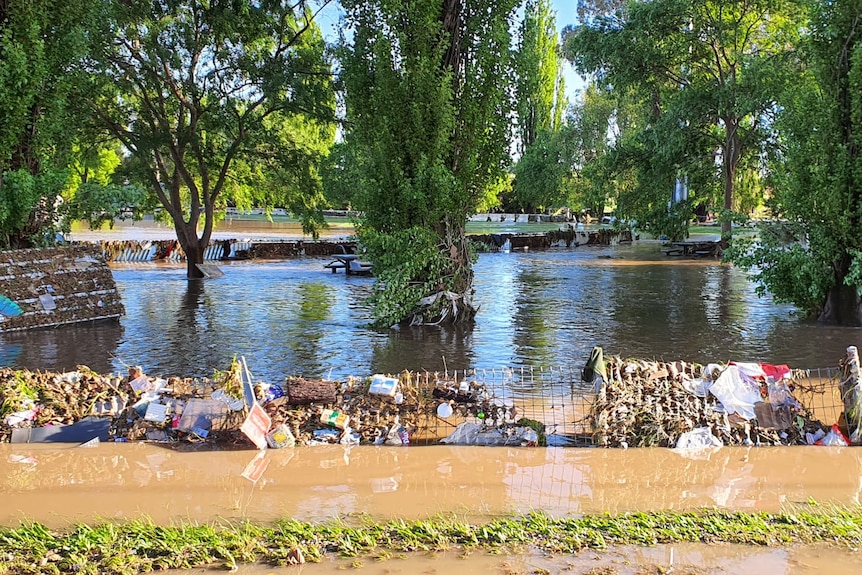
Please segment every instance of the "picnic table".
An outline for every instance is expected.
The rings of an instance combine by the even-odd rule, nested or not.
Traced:
[[[662,251],[669,256],[713,256],[718,254],[719,241],[680,241],[678,242],[671,242],[670,247]]]
[[[336,254],[333,256],[336,260],[325,265],[326,268],[331,269],[332,273],[336,273],[340,269],[344,269],[347,275],[366,275],[371,273],[372,264],[367,262],[360,261],[358,254]]]

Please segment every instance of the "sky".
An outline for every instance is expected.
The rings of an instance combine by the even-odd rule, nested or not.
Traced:
[[[563,28],[569,25],[573,25],[577,23],[577,0],[551,0],[552,8],[556,13],[556,21],[558,33],[562,32]],[[576,73],[572,66],[568,61],[563,61],[563,70],[567,94],[570,104],[574,102],[577,94],[577,90],[583,88],[584,82],[582,78]]]

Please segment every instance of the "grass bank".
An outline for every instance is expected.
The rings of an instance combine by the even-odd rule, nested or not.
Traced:
[[[364,559],[383,560],[412,552],[440,552],[444,551],[505,553],[532,548],[557,555],[621,545],[651,545],[682,542],[729,543],[762,546],[825,543],[854,547],[862,543],[862,508],[847,509],[813,504],[775,514],[717,511],[637,513],[556,519],[539,512],[523,516],[497,519],[484,524],[471,524],[450,516],[418,521],[376,522],[367,517],[352,517],[319,525],[286,519],[268,527],[251,523],[208,525],[188,524],[161,526],[138,520],[120,524],[79,525],[60,533],[36,523],[13,528],[0,528],[0,573],[93,574],[129,574],[168,569],[184,569],[218,565],[231,569],[240,564],[256,562],[275,565],[321,560],[328,552],[355,559],[358,567]]]

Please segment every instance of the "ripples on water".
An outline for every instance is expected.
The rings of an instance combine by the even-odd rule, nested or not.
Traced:
[[[767,361],[805,368],[834,366],[848,344],[857,344],[859,330],[827,327],[793,318],[792,308],[758,298],[740,270],[709,260],[686,260],[664,257],[655,242],[608,248],[592,247],[481,255],[475,268],[476,302],[481,306],[473,329],[428,327],[376,331],[368,328],[369,311],[363,302],[373,288],[373,279],[329,273],[323,266],[329,259],[307,258],[283,261],[225,263],[223,278],[188,283],[184,268],[144,264],[112,269],[128,314],[119,321],[4,335],[0,347],[0,362],[33,369],[72,369],[80,363],[99,371],[121,370],[127,365],[141,364],[149,374],[210,376],[213,369],[224,369],[233,356],[245,356],[254,377],[277,382],[287,375],[336,378],[380,372],[396,373],[402,370],[490,369],[514,366],[570,366],[577,372],[595,344],[608,353],[631,357],[717,361]]]

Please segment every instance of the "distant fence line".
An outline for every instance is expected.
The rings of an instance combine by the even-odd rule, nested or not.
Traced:
[[[229,239],[211,240],[204,254],[204,260],[259,259],[273,259],[303,256],[329,256],[337,254],[356,252],[356,242],[350,241],[301,240],[285,241],[256,241]],[[611,245],[616,243],[632,241],[632,233],[627,230],[600,229],[588,231],[572,229],[556,230],[543,233],[470,235],[471,240],[484,245],[487,251],[535,249],[545,249],[553,247],[575,247],[581,245]],[[162,240],[104,240],[93,243],[99,246],[107,262],[185,261],[185,255],[177,239]],[[87,244],[92,242],[75,242],[81,244]]]

